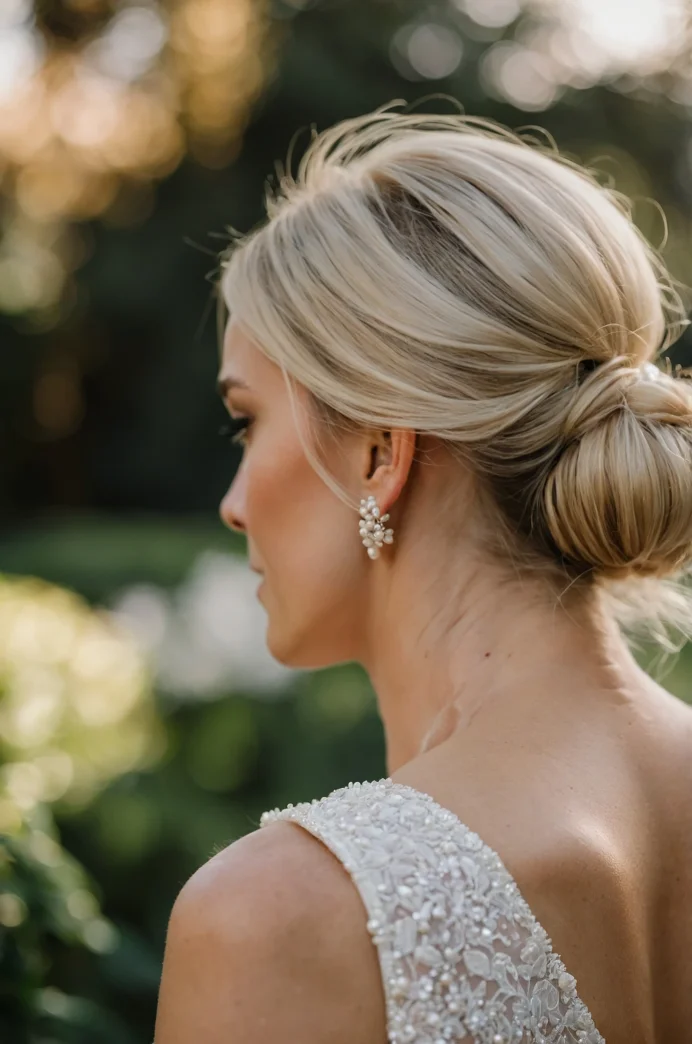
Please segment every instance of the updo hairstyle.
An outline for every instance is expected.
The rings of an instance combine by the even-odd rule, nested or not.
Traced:
[[[406,428],[435,435],[475,471],[492,517],[489,541],[495,554],[510,554],[514,569],[543,570],[562,587],[598,583],[610,591],[621,619],[631,625],[643,608],[646,619],[690,627],[692,608],[686,578],[692,564],[692,383],[654,364],[687,325],[683,303],[662,261],[634,224],[627,198],[598,182],[596,175],[535,138],[525,138],[490,120],[461,115],[398,114],[388,106],[315,135],[294,176],[284,172],[266,197],[268,220],[234,245],[223,265],[222,292],[229,311],[290,380],[306,387],[324,423]]]

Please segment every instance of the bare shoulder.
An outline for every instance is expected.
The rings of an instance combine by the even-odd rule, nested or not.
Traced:
[[[377,955],[366,927],[366,914],[359,895],[342,865],[323,844],[294,823],[276,822],[250,834],[215,855],[188,880],[177,897],[169,922],[156,1025],[156,1044],[225,1044],[232,1039],[252,1044],[273,1044],[277,1040],[299,1040],[303,1044],[375,1044],[386,1039],[384,1005]]]
[[[692,706],[653,682],[649,692],[648,715],[644,720],[645,727],[641,731],[643,743],[640,748],[654,787],[671,787],[689,809],[689,789],[692,785]]]

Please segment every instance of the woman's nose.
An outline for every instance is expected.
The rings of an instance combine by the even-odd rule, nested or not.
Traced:
[[[245,532],[245,527],[239,507],[238,500],[235,495],[233,484],[231,486],[221,501],[219,509],[220,518],[224,525],[233,530],[243,533]]]

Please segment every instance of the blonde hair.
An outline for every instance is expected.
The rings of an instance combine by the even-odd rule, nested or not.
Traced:
[[[686,584],[692,564],[692,389],[688,382],[651,365],[688,324],[684,305],[662,260],[635,226],[627,198],[599,183],[595,174],[535,139],[527,140],[488,118],[395,113],[389,105],[315,135],[294,176],[286,171],[266,197],[268,221],[235,244],[225,260],[221,288],[228,311],[290,380],[305,387],[324,422],[410,429],[439,437],[477,473],[486,506],[494,509],[493,548],[510,552],[514,567],[545,570],[573,584],[600,583],[619,619],[629,628],[644,620],[651,635],[665,641],[666,624],[688,631],[692,625],[692,597]],[[322,474],[338,495],[346,496],[329,475]]]

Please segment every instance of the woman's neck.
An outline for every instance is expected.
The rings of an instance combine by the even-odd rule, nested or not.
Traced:
[[[546,736],[553,730],[567,728],[570,717],[577,721],[590,711],[629,699],[630,685],[637,668],[615,622],[602,612],[596,592],[568,609],[549,598],[543,585],[502,582],[492,566],[447,570],[434,583],[428,571],[416,576],[414,562],[408,561],[406,577],[397,569],[387,575],[375,595],[364,664],[376,692],[385,731],[389,774],[454,734],[462,741],[481,745],[492,736],[494,746],[504,733],[514,745],[536,744],[538,728]]]

